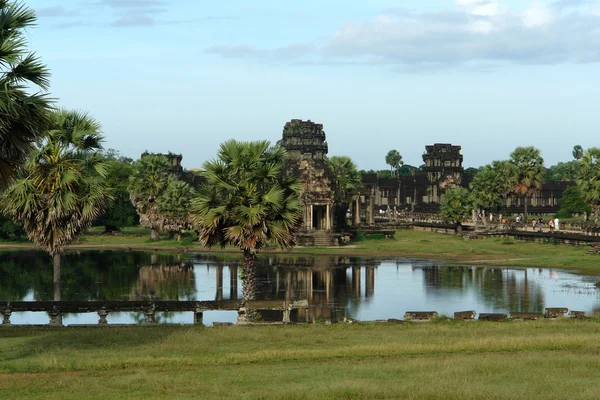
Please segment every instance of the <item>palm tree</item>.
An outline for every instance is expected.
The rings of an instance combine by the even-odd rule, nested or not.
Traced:
[[[50,129],[38,144],[34,152],[21,171],[22,176],[11,185],[2,196],[0,203],[3,212],[23,224],[29,238],[48,252],[53,259],[54,271],[54,301],[61,300],[60,279],[60,267],[61,255],[65,247],[91,226],[92,222],[102,213],[111,199],[110,191],[105,181],[107,166],[105,160],[97,154],[103,140],[99,123],[87,114],[79,112],[61,110],[50,114]]]
[[[583,155],[581,161],[581,167],[576,180],[577,185],[579,188],[584,201],[591,207],[595,215],[595,222],[598,223],[598,216],[600,209],[600,148],[596,147],[588,149]]]
[[[48,112],[51,108],[51,100],[43,93],[48,89],[50,72],[33,53],[29,53],[26,48],[27,40],[25,34],[27,29],[36,25],[35,11],[16,1],[0,0],[0,23],[1,27],[0,40],[0,105],[0,188],[6,186],[15,176],[16,170],[23,164],[28,154],[34,149],[34,142],[42,136],[48,124]],[[29,94],[30,88],[37,89],[37,93]]]
[[[346,211],[351,200],[350,195],[353,190],[362,187],[362,180],[356,165],[349,156],[334,156],[326,159],[327,165],[336,183],[335,200],[338,205],[336,212],[336,220],[338,226],[344,226],[346,219]]]
[[[161,216],[163,221],[161,230],[172,233],[177,232],[179,241],[182,231],[192,228],[189,212],[191,201],[195,194],[190,185],[171,176],[165,190],[157,200],[156,205],[157,210]]]
[[[396,174],[398,169],[403,163],[401,154],[396,150],[394,149],[395,150],[390,150],[387,154],[385,158],[386,165],[390,165],[391,171],[393,176]]]
[[[274,243],[284,248],[291,248],[295,243],[295,235],[301,224],[301,208],[299,198],[300,186],[295,178],[284,174],[284,162],[285,150],[279,147],[270,147],[269,141],[243,142],[229,140],[221,145],[216,159],[204,163],[202,172],[207,181],[198,189],[198,195],[192,202],[192,218],[199,233],[199,240],[207,247],[234,245],[243,251],[243,294],[245,300],[255,299],[256,279],[255,264],[257,252],[269,244]]]
[[[129,179],[129,187],[130,199],[140,216],[140,225],[151,229],[151,238],[155,241],[159,239],[159,233],[162,231],[163,219],[157,208],[157,202],[159,198],[166,190],[171,178],[171,166],[166,156],[157,155],[144,155],[134,163],[132,174]]]
[[[539,191],[545,180],[546,170],[544,166],[544,161],[540,154],[540,150],[532,146],[526,147],[518,147],[510,154],[510,162],[516,167],[516,183],[512,191],[517,195],[523,196],[524,200],[524,221],[527,222],[527,216],[528,198],[532,196]]]

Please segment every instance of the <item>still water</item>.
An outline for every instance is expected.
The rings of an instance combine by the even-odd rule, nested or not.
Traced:
[[[257,264],[259,285],[256,299],[309,299],[308,315],[298,316],[305,320],[316,319],[338,321],[346,317],[362,320],[396,318],[401,319],[406,311],[436,311],[441,314],[451,315],[456,311],[475,310],[479,313],[520,311],[541,312],[547,307],[565,307],[590,313],[600,309],[600,290],[594,287],[597,278],[543,268],[507,269],[485,267],[445,266],[443,262],[431,260],[359,258],[334,256],[309,257],[261,256]],[[241,298],[240,263],[241,256],[205,254],[183,255],[165,255],[132,251],[85,251],[68,253],[62,257],[62,299],[67,301],[84,300],[216,300]],[[19,251],[15,252],[0,252],[0,300],[52,300],[52,260],[43,252]],[[44,324],[49,321],[45,313],[13,313],[11,320],[13,324]],[[237,312],[215,311],[204,313],[204,323],[237,321]],[[156,318],[162,323],[193,323],[192,313],[163,313]],[[142,313],[110,313],[108,323],[133,323],[142,321]],[[97,323],[98,316],[94,314],[65,315],[64,324]]]

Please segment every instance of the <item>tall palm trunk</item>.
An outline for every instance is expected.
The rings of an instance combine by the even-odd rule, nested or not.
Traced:
[[[53,289],[54,293],[53,297],[54,301],[61,301],[61,258],[60,253],[53,255]]]
[[[248,250],[244,250],[243,275],[242,289],[242,293],[244,301],[256,299],[256,255]]]
[[[526,194],[524,197],[524,217],[523,221],[526,225],[528,218],[528,197]]]

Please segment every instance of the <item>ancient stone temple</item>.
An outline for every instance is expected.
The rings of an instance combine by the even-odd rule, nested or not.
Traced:
[[[425,197],[423,203],[430,203],[439,204],[441,196],[446,190],[453,188],[462,186],[464,169],[462,165],[463,157],[460,151],[462,146],[435,143],[437,144],[426,146],[426,152],[423,156],[424,165],[423,170],[427,176],[428,180],[428,185]]]
[[[302,229],[298,236],[299,245],[331,245],[333,240],[333,210],[334,198],[332,177],[325,161],[328,150],[325,133],[322,125],[309,121],[295,120],[285,123],[282,140],[277,143],[287,150],[286,170],[300,180],[302,187],[300,196],[303,212],[303,224]]]

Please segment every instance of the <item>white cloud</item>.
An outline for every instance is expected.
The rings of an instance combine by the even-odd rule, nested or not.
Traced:
[[[423,13],[411,12],[403,9],[387,10],[380,15],[363,22],[349,22],[335,29],[328,38],[317,42],[292,43],[285,47],[285,60],[280,49],[262,49],[252,45],[252,57],[274,62],[289,62],[323,64],[377,64],[413,70],[433,66],[440,68],[476,62],[496,64],[509,63],[532,64],[583,63],[600,63],[600,14],[592,11],[600,11],[599,3],[582,0],[565,0],[549,5],[538,0],[524,4],[524,9],[510,9],[497,0],[455,0],[455,10]],[[211,53],[229,57],[248,57],[248,46],[216,46],[210,49]]]
[[[502,8],[497,0],[456,0],[455,2],[458,8],[463,11],[475,16],[492,17],[498,15],[502,13]]]
[[[533,28],[542,26],[550,24],[556,19],[556,15],[555,11],[548,6],[538,1],[536,1],[523,12],[522,17],[523,25],[528,28]]]

